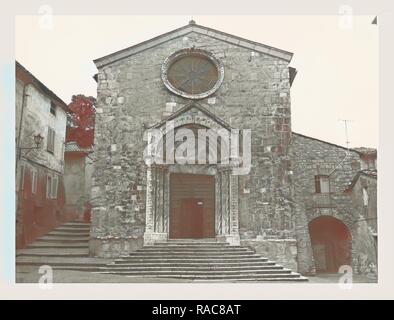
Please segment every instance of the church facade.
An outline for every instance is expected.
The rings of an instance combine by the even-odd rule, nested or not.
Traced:
[[[290,89],[296,73],[289,65],[293,54],[289,52],[198,25],[192,20],[188,25],[96,60],[98,90],[91,203],[93,207],[90,244],[90,255],[102,257],[118,257],[126,255],[144,246],[173,239],[214,239],[234,246],[245,245],[293,269],[306,274],[321,270],[331,271],[344,264],[354,266],[357,258],[363,257],[363,265],[376,265],[376,255],[367,228],[356,229],[354,223],[362,213],[352,211],[352,196],[344,191],[361,167],[362,153],[292,133]],[[322,240],[320,230],[326,230],[330,235]],[[359,241],[368,245],[355,246],[352,242]],[[326,217],[321,221],[313,228],[316,219]],[[327,237],[335,245],[327,245]]]

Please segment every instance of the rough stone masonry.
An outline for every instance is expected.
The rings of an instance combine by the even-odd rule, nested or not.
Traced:
[[[92,198],[93,210],[90,247],[91,255],[103,257],[116,257],[127,254],[141,247],[145,241],[165,240],[168,235],[169,204],[167,180],[171,172],[182,172],[182,168],[173,169],[166,167],[152,169],[153,186],[147,184],[147,168],[142,155],[147,142],[143,141],[144,130],[155,126],[159,127],[164,119],[184,116],[183,120],[200,118],[207,123],[221,123],[239,129],[251,129],[251,172],[235,178],[217,166],[200,171],[215,175],[216,185],[216,226],[217,237],[222,234],[227,242],[248,245],[290,267],[305,273],[314,272],[313,253],[308,231],[308,224],[312,217],[333,213],[304,208],[305,197],[311,197],[313,192],[314,174],[315,162],[319,162],[319,167],[331,168],[342,155],[342,148],[322,143],[305,151],[308,146],[296,136],[296,144],[292,146],[290,95],[291,77],[289,66],[292,54],[285,51],[249,41],[192,23],[186,26],[134,46],[95,60],[98,69],[97,112],[95,133],[94,170],[92,185]],[[208,97],[197,100],[188,99],[173,93],[162,83],[161,70],[164,60],[173,53],[188,48],[196,48],[212,53],[224,66],[224,79],[218,90]],[[337,199],[342,206],[332,214],[348,224],[352,217],[349,208],[351,201],[338,190]],[[345,185],[355,172],[347,162],[360,159],[355,151],[340,170],[335,184]],[[230,237],[218,225],[218,216],[231,212],[236,214],[232,221],[237,224]],[[160,228],[149,219],[149,227],[147,213],[155,219],[159,214]],[[147,228],[154,230],[147,235]]]

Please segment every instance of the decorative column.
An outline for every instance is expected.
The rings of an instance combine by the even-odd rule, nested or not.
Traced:
[[[238,187],[238,175],[233,175],[231,170],[229,171],[230,185],[230,191],[229,189],[230,195],[230,234],[226,240],[232,245],[240,245],[239,226],[239,222],[238,199],[239,192]]]
[[[146,198],[146,218],[144,238],[144,245],[151,245],[157,242],[167,241],[168,237],[168,233],[164,232],[161,227],[161,220],[163,217],[159,216],[163,213],[162,209],[160,213],[158,209],[163,206],[158,205],[158,199],[159,201],[164,199],[157,195],[162,191],[160,187],[160,181],[164,180],[157,177],[162,173],[158,168],[158,166],[149,161],[147,164],[147,175]]]
[[[151,244],[152,234],[154,231],[154,223],[152,205],[152,193],[153,189],[152,182],[152,159],[148,159],[150,160],[147,160],[147,166],[146,187],[146,207],[145,226],[144,241],[144,245]]]
[[[216,211],[218,215],[216,222],[217,239],[221,241],[227,242],[231,245],[240,245],[239,226],[238,199],[238,176],[232,174],[232,168],[230,165],[218,166],[218,185],[220,189],[217,191],[218,197],[216,203],[220,206]]]
[[[166,181],[166,177],[167,167],[163,165],[156,165],[156,180],[155,187],[156,185],[155,196],[155,224],[154,231],[157,233],[165,233],[167,228],[165,226],[166,221],[165,216],[166,214],[165,209],[165,205]]]
[[[222,187],[221,189],[222,181],[222,172],[219,170],[217,170],[215,178],[215,232],[216,236],[220,235],[223,233],[222,222],[222,214],[221,201],[221,197]]]

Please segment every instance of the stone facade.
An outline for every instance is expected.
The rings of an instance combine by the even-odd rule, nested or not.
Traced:
[[[297,243],[296,239],[265,239],[259,236],[255,239],[247,240],[241,240],[241,245],[251,247],[254,251],[262,256],[266,257],[273,261],[275,261],[283,266],[292,270],[298,270],[298,266]]]
[[[91,148],[81,148],[74,142],[68,142],[66,145],[65,160],[64,181],[66,197],[66,206],[65,210],[70,214],[74,216],[76,220],[83,221],[90,221],[89,212],[90,211],[89,204],[91,196],[91,182],[93,165],[92,161],[89,157],[89,153],[93,152]]]
[[[16,63],[16,178],[16,240],[18,248],[23,247],[39,236],[47,232],[66,219],[63,208],[65,200],[63,180],[64,164],[64,144],[66,128],[66,115],[67,105],[20,64]],[[50,152],[47,147],[49,127],[54,130],[54,148]],[[31,149],[34,145],[33,136],[39,134],[44,138],[40,148]],[[48,180],[52,183],[52,192],[49,192]],[[55,115],[50,112],[52,106],[55,110]]]
[[[314,254],[308,227],[317,217],[330,216],[350,230],[352,238],[352,266],[363,248],[362,241],[357,240],[355,223],[360,215],[352,209],[352,196],[346,190],[363,163],[359,152],[291,132],[290,88],[295,72],[289,65],[292,53],[259,44],[198,25],[191,24],[134,46],[96,60],[98,85],[92,196],[91,255],[103,257],[116,257],[128,254],[144,245],[168,239],[170,189],[169,176],[176,173],[205,174],[215,176],[215,234],[218,241],[226,241],[233,245],[242,244],[291,268],[306,274],[316,272]],[[164,131],[167,121],[175,121],[175,131],[187,126],[223,129],[251,129],[251,171],[244,175],[231,175],[231,166],[215,165],[145,165],[144,152],[147,144],[143,137],[146,129],[153,128]],[[224,79],[218,90],[208,97],[196,100],[184,98],[167,89],[161,78],[163,62],[173,53],[190,48],[194,48],[212,53],[224,67]],[[329,176],[329,193],[316,193],[316,177],[320,175]]]
[[[345,224],[352,236],[352,265],[357,273],[362,270],[358,267],[360,258],[366,255],[375,261],[375,253],[371,254],[371,246],[374,242],[369,233],[361,230],[366,228],[366,220],[362,219],[363,211],[354,205],[355,196],[349,191],[349,187],[355,177],[359,175],[362,164],[362,154],[355,150],[342,147],[299,134],[293,133],[293,137],[290,154],[292,159],[293,177],[292,182],[297,222],[298,270],[304,273],[314,273],[315,269],[314,259],[308,227],[313,220],[323,216],[331,216]],[[329,193],[317,193],[315,177],[320,175],[329,176]],[[371,189],[375,196],[375,202],[371,202],[370,209],[376,213],[376,184]]]
[[[354,242],[356,255],[354,261],[357,272],[362,273],[367,273],[377,274],[377,244],[378,240],[377,219],[377,174],[376,170],[361,170],[354,178],[351,185],[347,190],[351,195],[354,210],[358,215],[358,220],[355,224],[355,238]]]
[[[233,185],[237,188],[239,220],[239,236],[243,239],[252,239],[259,235],[274,238],[286,238],[294,234],[294,218],[291,212],[288,146],[291,140],[289,60],[291,55],[278,50],[265,53],[257,46],[245,41],[245,46],[241,45],[239,38],[229,41],[230,37],[203,27],[188,26],[182,29],[185,34],[181,36],[177,32],[161,43],[142,51],[134,52],[136,48],[130,48],[132,54],[126,55],[127,50],[119,53],[126,56],[113,62],[109,56],[95,61],[98,68],[98,82],[97,113],[95,133],[95,169],[92,188],[93,206],[92,235],[92,255],[102,251],[101,241],[120,243],[122,253],[127,254],[130,250],[130,240],[139,243],[145,231],[145,222],[147,187],[147,169],[143,160],[144,141],[143,136],[144,130],[188,105],[191,101],[171,93],[161,81],[161,67],[164,60],[175,51],[195,46],[211,52],[223,62],[225,75],[222,85],[214,95],[197,101],[200,109],[207,110],[219,119],[235,128],[252,130],[252,168],[248,175],[237,178]],[[109,245],[107,255],[115,255]]]

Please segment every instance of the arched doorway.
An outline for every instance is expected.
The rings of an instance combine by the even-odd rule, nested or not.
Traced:
[[[196,102],[183,107],[168,118],[151,127],[147,135],[148,144],[146,150],[150,151],[144,156],[147,160],[146,211],[145,222],[144,245],[149,245],[170,239],[185,238],[215,238],[221,241],[225,241],[232,245],[240,245],[238,214],[238,176],[231,173],[233,169],[237,164],[230,155],[232,141],[235,141],[230,126],[216,117]]]
[[[340,266],[343,265],[351,265],[351,234],[347,226],[339,220],[330,216],[322,216],[312,220],[309,224],[309,230],[315,263],[316,272],[321,273],[337,273]]]

